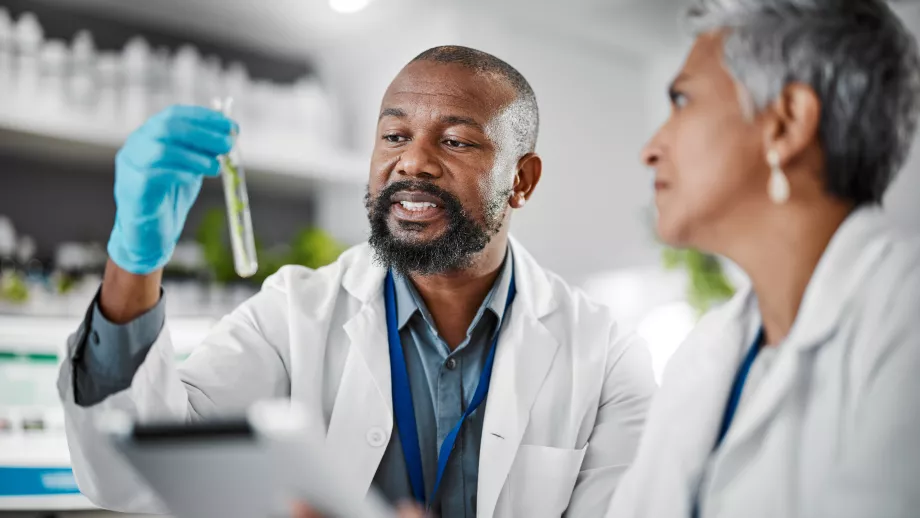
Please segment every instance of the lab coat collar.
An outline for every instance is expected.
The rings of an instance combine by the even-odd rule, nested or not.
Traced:
[[[821,258],[805,291],[798,314],[785,342],[793,348],[807,350],[817,346],[833,333],[852,298],[853,293],[883,256],[883,250],[889,243],[885,240],[874,239],[887,228],[887,221],[881,209],[873,206],[855,209],[837,230]]]
[[[516,280],[516,287],[518,294],[514,304],[524,307],[525,311],[537,318],[542,318],[556,309],[557,303],[554,298],[550,281],[546,273],[520,243],[513,237],[509,237]],[[344,274],[342,283],[344,288],[353,296],[365,304],[383,296],[383,282],[386,275],[386,269],[375,262],[372,248],[367,244],[362,244],[347,252],[343,259],[348,265]]]
[[[419,313],[432,329],[436,329],[435,323],[423,299],[412,282],[398,272],[394,272],[397,319],[398,326],[401,331],[416,313]],[[509,246],[498,276],[483,301],[470,327],[470,331],[477,326],[486,311],[491,311],[500,327],[504,315],[509,289],[513,276],[513,265],[512,253]]]

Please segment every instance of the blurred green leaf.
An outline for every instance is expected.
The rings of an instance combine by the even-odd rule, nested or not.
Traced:
[[[234,268],[232,251],[228,243],[226,215],[221,208],[214,208],[207,211],[196,233],[196,240],[201,245],[204,258],[216,282],[223,283],[233,281],[236,277]]]
[[[344,250],[344,246],[322,229],[311,227],[300,231],[289,245],[267,248],[256,238],[256,244],[258,263],[257,273],[248,280],[260,284],[285,265],[292,264],[305,266],[314,269],[327,265],[335,261]],[[224,283],[239,280],[234,271],[232,251],[228,243],[226,215],[219,207],[208,211],[197,229],[196,239],[202,247],[205,260],[213,274],[216,282]]]
[[[335,261],[344,250],[343,246],[325,231],[314,227],[303,230],[296,236],[292,244],[290,262],[315,269],[329,264]]]
[[[0,297],[14,303],[25,303],[29,297],[29,291],[23,275],[17,272],[5,272],[0,278]]]
[[[734,293],[734,288],[729,282],[717,257],[692,249],[683,249],[665,248],[662,253],[662,262],[665,268],[673,270],[680,268],[685,269],[689,277],[687,298],[690,304],[701,314],[705,313],[715,305],[730,298]]]
[[[66,294],[74,289],[78,282],[78,277],[61,272],[56,275],[55,280],[56,289],[59,294]]]

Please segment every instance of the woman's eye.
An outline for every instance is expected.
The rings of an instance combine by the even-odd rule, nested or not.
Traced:
[[[670,98],[673,106],[678,109],[685,107],[688,101],[687,95],[677,91],[672,91],[668,93]]]

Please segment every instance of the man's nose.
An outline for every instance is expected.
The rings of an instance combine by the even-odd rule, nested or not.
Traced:
[[[439,178],[443,175],[443,171],[440,161],[437,159],[436,152],[430,145],[420,141],[410,141],[404,149],[396,165],[395,170],[397,174],[409,177],[427,179]]]

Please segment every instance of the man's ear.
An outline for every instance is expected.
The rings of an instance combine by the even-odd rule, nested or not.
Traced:
[[[542,159],[535,153],[528,153],[521,158],[517,165],[517,173],[514,180],[513,189],[509,202],[512,207],[517,209],[523,207],[530,198],[540,180],[542,173]]]

